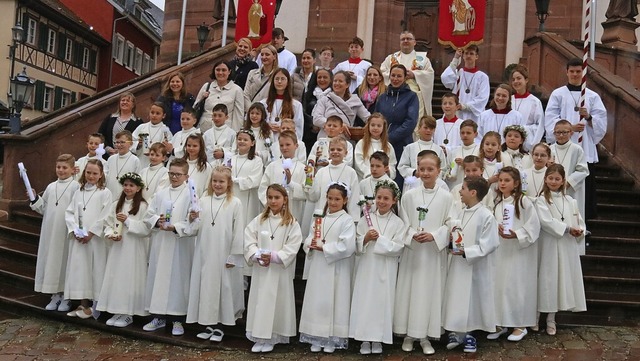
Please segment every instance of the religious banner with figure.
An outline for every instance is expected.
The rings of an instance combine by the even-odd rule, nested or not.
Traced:
[[[438,42],[443,45],[447,45],[451,46],[455,49],[460,48],[464,48],[472,44],[477,45],[483,42],[485,26],[486,0],[441,0],[439,11],[439,27]]]
[[[236,43],[240,39],[246,37],[252,41],[253,47],[257,47],[261,44],[269,43],[271,40],[275,14],[276,0],[239,0],[236,23],[235,38]]]

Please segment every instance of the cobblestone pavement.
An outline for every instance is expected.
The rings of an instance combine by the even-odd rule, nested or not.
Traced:
[[[532,333],[519,343],[480,340],[477,354],[464,354],[460,348],[448,352],[443,344],[433,342],[437,354],[427,357],[422,355],[418,343],[412,353],[401,352],[399,341],[392,346],[386,346],[383,355],[360,356],[358,352],[360,343],[352,342],[349,350],[337,352],[331,355],[310,353],[307,346],[296,343],[289,345],[278,345],[272,353],[256,355],[249,352],[251,344],[245,340],[236,339],[225,342],[225,347],[199,350],[131,339],[96,330],[33,317],[9,318],[0,321],[0,361],[19,360],[115,360],[249,360],[316,360],[327,361],[350,360],[443,360],[613,360],[640,360],[640,328],[628,327],[589,327],[559,328],[557,336],[552,337],[542,333]]]

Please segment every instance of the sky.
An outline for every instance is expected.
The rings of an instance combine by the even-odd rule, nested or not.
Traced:
[[[149,0],[157,6],[162,9],[164,9],[164,6],[165,0]]]

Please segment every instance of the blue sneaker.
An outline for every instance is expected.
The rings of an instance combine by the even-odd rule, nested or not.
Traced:
[[[477,350],[476,338],[470,335],[466,335],[464,341],[464,352],[471,353],[475,353]]]

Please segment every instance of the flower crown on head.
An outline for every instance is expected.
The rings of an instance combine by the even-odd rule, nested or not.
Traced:
[[[236,136],[242,133],[249,135],[252,140],[255,140],[255,136],[253,131],[250,129],[241,129],[237,132]]]
[[[375,187],[374,193],[377,193],[378,189],[381,188],[390,188],[394,196],[396,199],[400,199],[402,193],[396,183],[392,181],[388,180],[383,180],[379,182],[378,182]]]
[[[138,174],[134,172],[128,172],[124,174],[118,179],[118,180],[121,185],[124,185],[125,180],[129,180],[133,182],[135,184],[140,187],[144,187],[144,182],[139,174]]]
[[[503,133],[503,137],[507,138],[506,137],[507,133],[510,131],[516,131],[522,134],[523,139],[526,139],[527,135],[527,132],[525,128],[521,125],[510,125],[505,127]]]
[[[350,198],[351,196],[351,192],[350,188],[346,183],[339,181],[334,181],[328,184],[326,192],[327,191],[328,193],[329,188],[334,185],[337,185],[343,188],[344,188],[347,193],[347,197]]]

